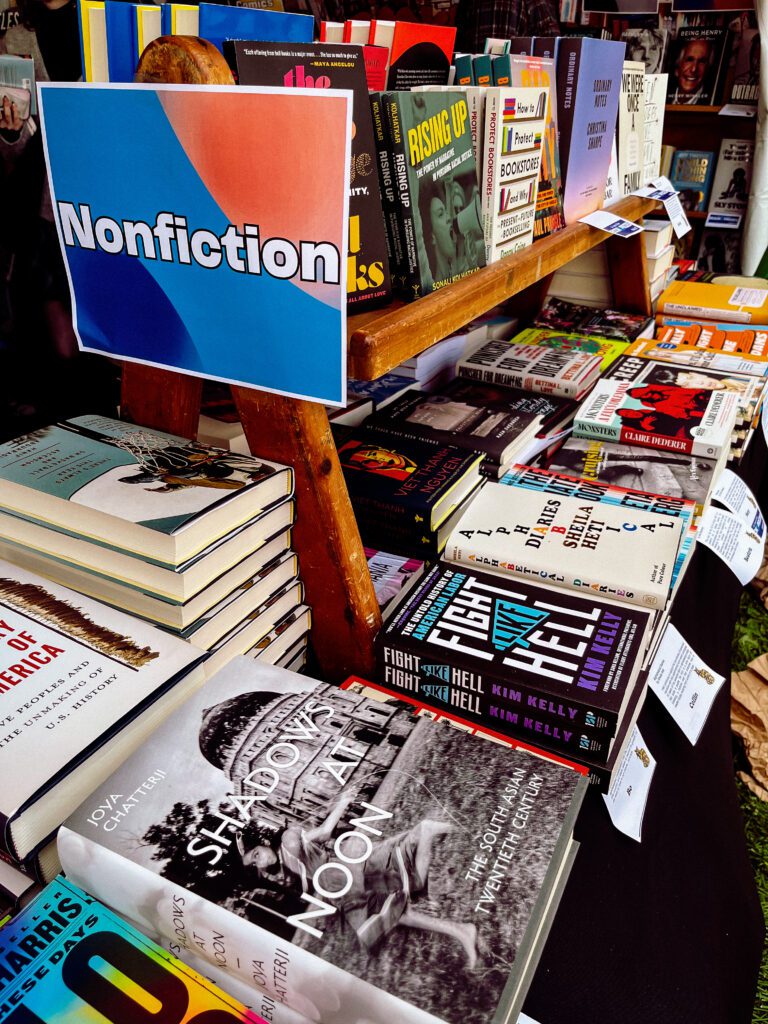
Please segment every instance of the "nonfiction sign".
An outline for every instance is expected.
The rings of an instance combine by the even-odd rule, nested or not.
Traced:
[[[352,93],[347,91],[231,87],[46,83],[40,87],[43,130],[53,206],[71,288],[75,329],[83,350],[335,405],[346,402],[346,264]]]

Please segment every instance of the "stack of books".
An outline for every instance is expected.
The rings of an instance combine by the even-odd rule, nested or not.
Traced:
[[[234,655],[246,653],[295,612],[306,618],[297,558],[291,547],[291,529],[294,519],[293,472],[285,466],[99,416],[81,416],[0,445],[0,554],[15,564],[151,622],[209,652],[207,665],[210,673]]]

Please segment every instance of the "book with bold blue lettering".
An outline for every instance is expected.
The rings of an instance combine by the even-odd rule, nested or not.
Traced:
[[[0,850],[18,862],[44,843],[79,802],[140,744],[147,734],[203,680],[201,651],[165,631],[6,563],[0,562],[0,765]]]
[[[568,752],[570,756],[604,760],[610,752],[608,738],[617,734],[641,676],[641,664],[655,615],[652,610],[584,594],[440,562],[395,611],[376,639],[377,680],[392,690],[412,694],[424,703],[501,733],[550,749]]]
[[[237,659],[215,676],[83,803],[59,831],[59,853],[68,878],[152,935],[158,933],[180,946],[178,955],[203,957],[240,983],[259,985],[284,1004],[323,1024],[464,1024],[466,1020],[515,1021],[549,921],[573,857],[572,828],[587,781],[570,763],[521,746],[511,749],[423,715],[392,696],[347,690],[248,659]],[[478,840],[492,820],[504,822],[484,854]],[[148,788],[146,781],[162,773],[162,780]]]
[[[314,18],[310,15],[273,11],[203,2],[199,4],[199,36],[216,46],[223,53],[224,39],[240,39],[266,41],[311,43],[314,37]]]
[[[0,929],[0,1022],[38,1024],[82,1024],[86,1021],[147,1021],[147,999],[152,999],[152,1015],[166,1024],[191,1024],[205,1020],[267,1024],[260,1016],[177,959],[64,877],[56,878],[16,917]],[[306,1024],[301,1017],[282,1015],[279,1003],[268,1017],[277,1024]],[[275,1001],[269,1000],[259,1008],[271,1011]]]
[[[489,483],[471,503],[449,537],[444,554],[446,561],[511,577],[526,579],[591,595],[656,609],[664,608],[670,593],[678,551],[685,535],[685,523],[677,516],[653,510],[652,501],[645,500],[616,505],[604,500],[605,489],[583,482],[575,494],[572,487],[533,488],[517,481],[526,479],[523,467],[517,467],[499,483]]]

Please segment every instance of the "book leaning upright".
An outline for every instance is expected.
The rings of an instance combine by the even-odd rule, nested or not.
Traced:
[[[574,853],[571,833],[587,780],[566,762],[525,748],[509,749],[422,716],[399,700],[374,699],[240,658],[216,676],[79,808],[59,834],[59,852],[68,877],[144,930],[171,938],[182,956],[202,953],[240,981],[260,985],[282,1002],[321,1024],[429,1024],[516,1020],[546,928]],[[479,841],[491,820],[506,823],[485,853]],[[134,793],[136,800],[124,817],[114,793]],[[150,773],[164,777],[149,793],[139,789]]]

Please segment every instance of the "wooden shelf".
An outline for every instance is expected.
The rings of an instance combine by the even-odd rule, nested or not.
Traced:
[[[611,236],[585,224],[575,223],[521,251],[492,264],[457,282],[411,303],[395,302],[381,310],[350,317],[348,324],[349,351],[348,370],[350,377],[361,380],[372,380],[387,372],[509,298],[538,284],[573,259]],[[655,210],[659,204],[655,201],[629,196],[612,205],[611,212],[635,222]],[[629,245],[629,240],[617,239],[620,245]]]
[[[709,106],[704,105],[668,104],[667,103],[664,110],[668,113],[681,113],[707,115],[718,115],[720,110],[722,109],[722,105]]]

